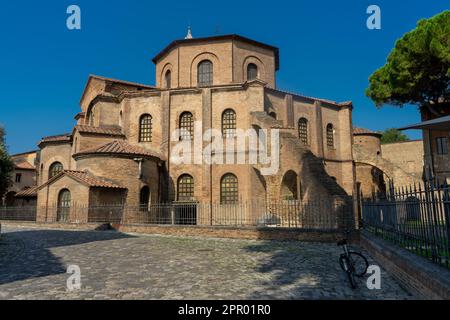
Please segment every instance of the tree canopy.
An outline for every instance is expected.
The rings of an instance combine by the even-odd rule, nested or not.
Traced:
[[[389,128],[391,129],[387,129],[382,132],[381,143],[384,144],[397,142],[408,141],[410,140],[408,136],[404,134],[400,131],[394,128]]]
[[[391,52],[385,65],[373,73],[369,79],[370,84],[365,94],[373,100],[378,107],[387,104],[398,106],[402,106],[406,104],[414,104],[426,109],[437,116],[450,111],[450,11],[447,10],[429,19],[420,20],[415,29],[407,33],[397,41],[395,47]]]
[[[4,196],[11,182],[11,175],[14,169],[14,164],[7,152],[5,144],[5,131],[3,127],[0,127],[0,200]]]

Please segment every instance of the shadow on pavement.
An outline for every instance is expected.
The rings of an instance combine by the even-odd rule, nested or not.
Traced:
[[[61,260],[52,253],[50,249],[59,247],[72,246],[101,241],[106,241],[127,238],[133,238],[133,236],[111,231],[104,232],[92,231],[74,231],[52,230],[24,230],[2,233],[0,240],[0,285],[26,279],[66,273],[68,267]]]

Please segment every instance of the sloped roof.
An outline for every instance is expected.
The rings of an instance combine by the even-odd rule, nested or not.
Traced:
[[[39,144],[43,143],[47,143],[58,142],[58,143],[63,142],[70,142],[72,139],[72,135],[69,133],[64,134],[51,136],[50,136],[42,138]]]
[[[377,135],[381,136],[382,135],[378,132],[372,131],[368,129],[358,127],[354,127],[353,130],[353,135]]]
[[[115,154],[136,156],[151,157],[160,158],[158,159],[163,159],[163,155],[156,152],[147,150],[138,146],[131,145],[125,141],[115,140],[99,147],[98,147],[82,151],[74,155],[74,157],[83,155],[96,154]]]
[[[25,189],[19,192],[14,196],[17,198],[32,198],[37,197],[37,192],[39,188],[40,187],[36,186],[34,187]]]
[[[99,134],[102,135],[120,136],[124,136],[123,132],[122,132],[121,128],[117,127],[98,127],[83,125],[78,125],[74,127],[77,130],[81,133]]]
[[[26,161],[22,160],[23,161],[14,161],[14,163],[15,169],[24,170],[33,170],[37,169],[33,165]]]
[[[84,171],[83,171],[64,170],[60,175],[65,175],[70,177],[90,187],[109,188],[122,189],[126,189],[126,188],[104,178],[98,177],[90,174]]]
[[[400,128],[398,130],[402,131],[404,130],[417,129],[424,130],[422,129],[433,130],[446,131],[450,131],[450,116],[444,116],[442,117],[441,117],[415,124],[406,127]]]
[[[270,87],[266,87],[266,90],[277,93],[287,94],[290,95],[304,99],[312,101],[316,101],[321,102],[328,104],[334,105],[340,107],[352,106],[352,102],[350,101],[339,102],[331,100],[321,98],[313,97],[301,94],[286,90],[275,88]]]
[[[55,181],[64,176],[67,176],[89,187],[107,188],[122,189],[126,189],[126,188],[114,182],[104,178],[93,175],[85,171],[64,170],[40,186],[36,187],[36,192],[46,186],[51,184]]]

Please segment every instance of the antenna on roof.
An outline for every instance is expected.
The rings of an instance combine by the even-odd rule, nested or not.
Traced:
[[[188,26],[188,32],[185,38],[186,39],[193,39],[192,33],[191,26]]]

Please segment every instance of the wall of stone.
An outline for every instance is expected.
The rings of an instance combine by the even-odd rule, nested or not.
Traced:
[[[64,170],[74,170],[71,159],[72,151],[72,147],[70,143],[63,144],[48,144],[43,148],[41,150],[40,162],[39,169],[40,173],[39,178],[40,178],[39,185],[42,184],[48,180],[50,167],[53,163],[58,162],[62,163]]]
[[[61,190],[67,189],[71,192],[72,208],[70,211],[71,219],[78,214],[73,208],[81,206],[88,206],[89,202],[89,187],[86,186],[78,182],[67,176],[63,176],[51,184],[41,188],[38,192],[37,215],[37,222],[50,222],[57,221],[57,214],[58,200]],[[84,215],[80,213],[81,222],[84,216]]]
[[[411,141],[396,143],[385,144],[381,146],[383,158],[389,161],[402,168],[406,172],[414,175],[419,178],[422,177],[423,172],[424,156],[423,140],[417,140],[415,141]],[[397,181],[395,182],[402,185],[405,184],[401,181]]]

